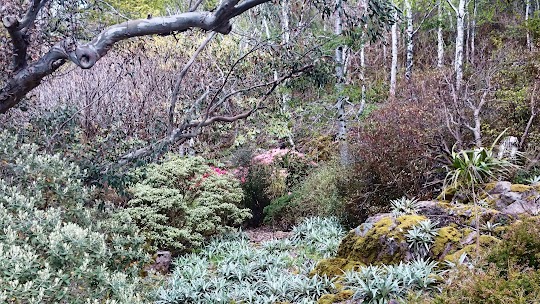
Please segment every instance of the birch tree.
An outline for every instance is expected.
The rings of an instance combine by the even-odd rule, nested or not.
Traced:
[[[442,0],[437,0],[437,7],[438,11],[437,18],[438,23],[437,30],[437,67],[441,69],[444,65],[444,47],[443,26],[442,28],[443,20],[443,5]]]
[[[391,28],[391,48],[392,58],[391,62],[390,83],[390,89],[389,94],[391,98],[394,98],[396,93],[397,78],[398,60],[398,21],[397,23],[398,17],[398,12],[396,9],[394,12],[394,17],[395,21]]]
[[[459,0],[457,7],[450,0],[446,0],[454,12],[456,17],[456,33],[455,52],[454,65],[456,88],[458,92],[461,87],[463,79],[463,66],[465,30],[465,19],[467,0]]]
[[[338,131],[337,138],[339,142],[340,159],[342,164],[346,165],[350,162],[349,149],[347,141],[347,125],[346,120],[345,105],[347,97],[344,94],[345,68],[345,45],[338,45],[335,50],[335,68],[337,101],[336,102],[338,125]],[[339,39],[343,34],[343,19],[344,17],[343,4],[342,0],[336,0],[335,22],[334,27],[334,33]]]
[[[404,6],[406,25],[406,38],[407,36],[406,45],[406,66],[405,77],[408,82],[412,76],[414,49],[413,37],[414,33],[413,20],[412,5],[411,0],[404,0]]]

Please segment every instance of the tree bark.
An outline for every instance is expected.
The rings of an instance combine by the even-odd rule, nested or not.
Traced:
[[[53,73],[69,60],[84,69],[90,68],[112,48],[119,41],[135,37],[158,34],[169,34],[175,32],[184,31],[191,28],[198,28],[209,31],[213,31],[223,34],[228,34],[231,30],[230,20],[248,10],[270,0],[245,0],[239,4],[239,0],[224,0],[214,12],[187,12],[176,15],[146,19],[131,20],[108,27],[91,41],[85,44],[80,45],[72,39],[68,38],[56,44],[48,52],[35,62],[30,64],[26,64],[26,54],[22,55],[21,46],[17,41],[17,35],[24,35],[29,27],[31,27],[39,10],[48,0],[35,0],[23,20],[16,26],[16,16],[3,16],[2,21],[12,38],[16,55],[14,61],[20,68],[14,70],[14,74],[0,91],[0,113],[5,113],[20,102],[29,92],[40,84],[43,78]],[[25,63],[21,63],[23,56]]]
[[[463,77],[463,57],[465,33],[465,26],[466,0],[459,0],[457,8],[450,0],[446,0],[453,10],[456,16],[456,36],[455,51],[454,66],[456,85],[456,90],[458,93],[458,95],[461,88]]]
[[[394,17],[396,21],[391,28],[391,46],[392,58],[391,62],[390,83],[390,89],[389,94],[391,98],[394,98],[396,93],[397,78],[398,58],[398,21],[397,23],[398,14],[397,9],[394,14]]]
[[[346,165],[350,163],[349,150],[347,139],[347,126],[345,112],[345,106],[346,96],[344,96],[344,83],[345,79],[344,66],[344,60],[345,46],[340,45],[335,48],[335,62],[336,84],[335,84],[337,96],[336,106],[337,110],[338,130],[337,138],[339,142],[340,158],[342,164]],[[343,32],[343,13],[342,0],[336,0],[335,24],[334,33],[337,36],[341,36]]]
[[[408,82],[412,76],[414,53],[414,46],[413,37],[414,31],[413,22],[412,7],[411,0],[404,0],[404,6],[406,22],[407,26],[406,31],[407,36],[406,49],[406,66],[405,77]]]
[[[442,24],[443,20],[443,11],[442,0],[438,0],[437,7],[438,5],[438,19],[437,38],[438,42],[437,53],[437,67],[441,69],[444,65],[444,41]]]

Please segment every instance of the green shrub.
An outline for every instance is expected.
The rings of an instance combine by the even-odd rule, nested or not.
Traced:
[[[496,265],[502,270],[508,269],[508,265],[516,265],[522,267],[530,267],[537,270],[540,269],[540,218],[534,217],[519,222],[513,225],[503,237],[503,241],[493,248],[487,256],[487,261]]]
[[[82,207],[82,202],[86,200],[88,191],[80,182],[81,171],[77,166],[67,162],[58,156],[39,153],[33,145],[17,146],[17,138],[4,132],[0,134],[0,161],[1,165],[0,188],[0,289],[0,303],[141,303],[149,298],[150,294],[144,295],[138,275],[142,265],[149,260],[143,249],[145,241],[138,233],[138,229],[127,216],[113,218],[110,213]]]
[[[540,272],[532,269],[524,269],[517,267],[510,266],[507,276],[500,276],[500,270],[495,267],[491,267],[484,271],[476,269],[476,270],[463,269],[460,274],[433,299],[427,299],[422,303],[447,304],[467,304],[476,303],[480,304],[533,303],[538,303],[540,300]]]
[[[0,178],[2,178],[8,183],[41,195],[41,200],[35,203],[37,208],[56,207],[63,206],[68,210],[72,207],[85,202],[89,197],[89,190],[82,183],[85,173],[76,165],[67,161],[58,154],[49,155],[49,154],[40,153],[37,146],[33,144],[18,144],[18,138],[5,131],[0,134]]]
[[[141,171],[140,182],[134,185],[131,189],[134,198],[129,201],[125,212],[135,220],[151,243],[152,249],[168,249],[174,251],[185,251],[198,246],[207,238],[240,225],[251,216],[248,209],[239,208],[243,195],[238,180],[226,171],[207,165],[204,159],[199,157],[182,158],[177,156],[169,155],[167,160],[161,164],[151,164]]]
[[[287,229],[298,223],[305,218],[318,216],[323,217],[336,216],[341,219],[345,219],[344,204],[344,200],[339,189],[340,177],[346,169],[336,164],[335,163],[326,164],[314,169],[311,174],[307,176],[303,182],[297,186],[291,194],[284,195],[272,201],[270,205],[264,209],[265,215],[265,222]]]

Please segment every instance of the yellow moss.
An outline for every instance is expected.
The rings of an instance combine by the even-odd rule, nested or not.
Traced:
[[[446,249],[447,251],[447,246],[454,246],[463,238],[463,233],[459,230],[453,226],[447,226],[440,229],[436,237],[431,251],[435,257],[439,257]]]
[[[487,193],[488,192],[494,189],[497,184],[497,182],[492,182],[485,184],[484,189]]]
[[[349,299],[353,296],[354,292],[351,290],[343,290],[336,294],[330,294],[324,295],[316,302],[319,304],[326,304],[337,303],[345,301]]]
[[[331,278],[342,275],[346,271],[351,270],[355,270],[365,265],[359,262],[345,259],[341,258],[329,258],[331,259],[326,259],[319,262],[309,275],[313,275],[317,274],[321,276],[326,275]]]
[[[338,257],[349,260],[361,262],[365,264],[393,264],[402,260],[405,252],[408,248],[405,239],[405,235],[409,229],[421,221],[427,218],[419,215],[403,215],[394,220],[391,216],[383,218],[374,224],[372,228],[362,237],[356,235],[353,230],[343,239],[338,251]]]
[[[456,192],[456,189],[453,187],[448,187],[444,189],[443,189],[442,193],[437,196],[437,200],[443,201],[450,200],[452,199]]]
[[[511,192],[515,192],[519,193],[528,191],[534,189],[530,186],[521,184],[513,184],[512,186],[511,184],[510,190]]]
[[[469,256],[476,256],[476,238],[474,244],[467,245],[461,249],[451,254],[447,255],[444,259],[452,262],[457,262],[463,253],[465,253]],[[481,252],[488,248],[489,248],[496,244],[500,242],[500,240],[492,236],[488,235],[481,235],[479,240],[480,244],[480,250]]]

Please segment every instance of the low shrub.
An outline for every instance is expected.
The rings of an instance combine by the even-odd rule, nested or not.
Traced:
[[[506,270],[509,265],[516,265],[520,267],[530,267],[537,270],[540,269],[540,218],[536,217],[532,217],[516,223],[508,231],[503,237],[503,241],[492,249],[486,258],[488,262],[493,263],[501,270]]]
[[[176,252],[186,251],[201,245],[205,239],[238,226],[251,217],[249,210],[240,208],[243,195],[239,182],[232,174],[217,167],[209,166],[202,157],[192,157],[184,158],[168,154],[167,160],[160,164],[153,164],[149,165],[138,172],[140,182],[136,183],[130,190],[133,196],[124,212],[134,219],[150,242],[152,249],[166,249]]]
[[[264,304],[285,303],[305,303],[315,304],[322,295],[336,291],[334,283],[325,276],[309,275],[316,263],[311,257],[325,255],[333,250],[321,250],[321,241],[332,245],[340,242],[343,228],[333,219],[317,219],[308,220],[296,229],[292,239],[272,240],[262,242],[259,247],[251,244],[244,233],[239,233],[220,236],[211,240],[200,252],[179,257],[175,262],[175,270],[165,286],[158,291],[158,304],[178,303],[201,303],[260,303]],[[336,232],[328,234],[328,230]]]
[[[421,303],[447,304],[457,304],[481,303],[494,304],[517,303],[538,303],[540,300],[540,272],[529,268],[521,268],[514,265],[509,265],[507,276],[500,276],[500,270],[496,267],[490,267],[486,270],[473,269],[475,270],[463,269],[451,284],[444,287],[441,293],[432,299],[426,299]]]
[[[273,200],[269,206],[264,209],[265,215],[265,221],[283,229],[288,229],[303,219],[316,216],[325,217],[336,216],[342,220],[346,220],[347,217],[344,210],[344,199],[341,194],[339,184],[346,169],[335,163],[328,163],[320,166],[316,168],[294,189],[292,193],[284,195]]]
[[[139,274],[140,268],[150,260],[144,251],[145,239],[138,234],[138,230],[129,217],[113,216],[110,211],[99,211],[81,206],[90,191],[80,183],[82,171],[74,164],[67,162],[58,155],[50,155],[38,152],[34,145],[17,145],[17,138],[3,131],[0,142],[0,227],[0,302],[5,303],[143,303],[151,300],[152,293],[145,292]]]

